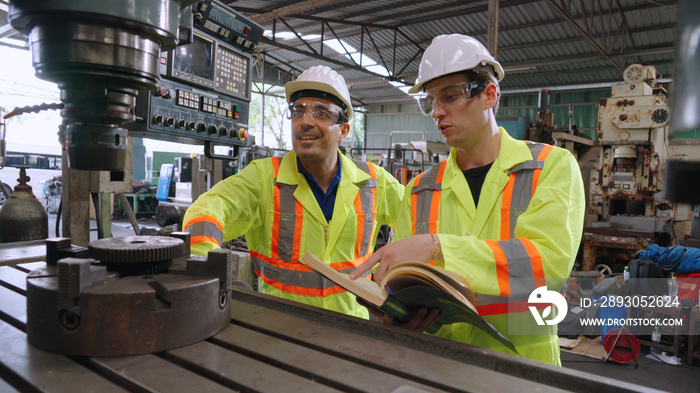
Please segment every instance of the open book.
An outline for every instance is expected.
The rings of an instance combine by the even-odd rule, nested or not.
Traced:
[[[469,285],[468,280],[460,275],[445,269],[418,262],[404,262],[393,266],[384,275],[380,284],[362,277],[352,281],[347,274],[336,271],[308,251],[300,262],[384,312],[400,320],[407,320],[421,307],[440,308],[442,317],[427,329],[428,333],[434,334],[444,325],[460,322],[471,324],[483,330],[500,343],[514,352],[518,353],[513,344],[478,314],[474,306],[477,298]]]

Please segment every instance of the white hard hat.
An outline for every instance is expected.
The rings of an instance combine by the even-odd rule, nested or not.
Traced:
[[[345,109],[349,120],[353,115],[353,109],[348,89],[343,77],[335,71],[326,66],[313,66],[302,73],[295,81],[289,82],[285,85],[286,98],[288,103],[291,103],[294,93],[305,91],[314,91],[321,94],[306,94],[302,93],[302,96],[311,96],[321,98],[325,98],[335,102]]]
[[[448,35],[441,35],[434,38],[430,45],[425,51],[422,57],[417,78],[414,86],[407,91],[411,94],[420,92],[425,84],[436,78],[457,72],[472,70],[478,72],[486,71],[492,74],[499,82],[503,79],[504,73],[502,66],[494,59],[488,51],[479,41],[472,37],[459,34],[452,34]]]

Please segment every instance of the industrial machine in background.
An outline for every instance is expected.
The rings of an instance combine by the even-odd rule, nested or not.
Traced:
[[[388,133],[388,147],[365,148],[355,147],[349,148],[349,157],[353,159],[371,161],[385,169],[404,185],[426,169],[443,160],[449,155],[450,147],[443,142],[427,141],[424,131],[392,131]],[[421,140],[411,140],[406,142],[406,135],[412,135],[417,134],[421,135]],[[397,137],[405,141],[399,142],[394,141]]]
[[[549,144],[555,144],[551,134],[556,130],[554,123],[554,114],[549,111],[549,89],[541,89],[538,96],[538,110],[535,121],[526,132],[525,139]]]
[[[182,229],[182,220],[187,209],[196,199],[220,181],[236,173],[247,166],[252,160],[276,156],[282,157],[287,151],[254,145],[239,149],[235,160],[218,159],[196,154],[186,157],[176,157],[173,164],[162,164],[160,170],[156,196],[158,203],[155,213],[156,223],[163,228],[170,227],[160,233],[172,230],[178,231]],[[227,153],[230,158],[233,154],[233,149]]]
[[[536,115],[536,119],[524,133],[524,139],[544,143],[550,144],[565,148],[570,151],[577,159],[584,155],[595,143],[588,135],[578,130],[576,125],[572,121],[574,108],[573,103],[569,103],[568,114],[568,126],[557,128],[555,121],[554,113],[550,112],[550,93],[549,89],[540,89],[538,97],[538,111]]]
[[[669,109],[663,86],[657,83],[657,72],[653,66],[633,64],[624,71],[624,83],[612,85],[612,97],[600,100],[598,104],[598,141],[600,151],[597,164],[591,172],[590,195],[588,210],[590,226],[585,229],[583,270],[591,270],[599,257],[604,257],[629,261],[637,251],[652,242],[662,244],[668,242],[672,217],[670,211],[663,209],[668,206],[658,200],[656,194],[662,190],[661,171],[666,161],[666,129],[669,119]]]

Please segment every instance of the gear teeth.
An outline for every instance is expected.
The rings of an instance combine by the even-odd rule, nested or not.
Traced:
[[[162,236],[129,236],[125,237],[102,239],[91,242],[88,246],[90,257],[97,259],[104,263],[141,263],[158,262],[172,259],[182,255],[183,241],[177,238]]]

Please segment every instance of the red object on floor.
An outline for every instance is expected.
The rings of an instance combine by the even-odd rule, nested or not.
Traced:
[[[680,283],[678,295],[679,299],[689,299],[693,302],[697,302],[700,288],[700,273],[691,273],[689,274],[676,275],[676,276]]]
[[[625,364],[633,362],[637,358],[639,357],[640,349],[640,345],[636,337],[626,332],[620,335],[616,344],[614,343],[620,332],[620,328],[609,331],[606,335],[603,343],[605,351],[609,354],[609,358],[619,363]]]

